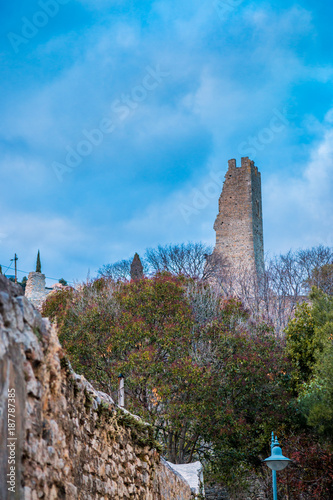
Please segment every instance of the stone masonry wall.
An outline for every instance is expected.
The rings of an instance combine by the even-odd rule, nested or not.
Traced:
[[[25,297],[21,296],[20,288],[0,277],[0,500],[13,499],[36,500],[75,499],[86,500],[127,499],[158,500],[189,500],[192,494],[188,483],[168,466],[160,457],[153,439],[151,427],[116,405],[109,396],[96,390],[82,377],[74,373],[66,359],[59,343],[56,330],[33,307]]]
[[[41,306],[47,295],[46,289],[45,276],[44,274],[37,272],[30,272],[28,278],[26,286],[25,295],[36,308],[38,308]]]
[[[228,169],[219,202],[219,211],[214,226],[216,233],[216,241],[215,252],[221,253],[233,267],[242,267],[260,274],[264,268],[263,230],[262,215],[261,178],[258,168],[254,166],[254,162],[245,157],[241,159],[241,167],[236,167],[236,159],[228,160]]]

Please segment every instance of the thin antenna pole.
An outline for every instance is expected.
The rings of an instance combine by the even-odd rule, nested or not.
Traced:
[[[15,255],[15,259],[14,257],[15,267],[15,283],[17,283],[17,264],[18,258],[16,252]]]
[[[272,470],[272,477],[273,495],[273,500],[277,500],[277,482],[276,471],[274,470]],[[271,450],[271,454],[272,454],[274,446],[277,444],[278,444],[277,437],[274,438],[274,432],[272,432]]]
[[[14,259],[9,259],[12,261],[14,261],[15,269],[15,283],[17,283],[17,264],[18,258],[16,253],[15,252]]]

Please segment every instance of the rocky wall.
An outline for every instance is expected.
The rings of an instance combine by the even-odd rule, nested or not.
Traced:
[[[55,328],[36,311],[25,297],[21,296],[21,290],[0,276],[0,468],[0,500],[13,499],[38,500],[73,499],[92,500],[96,499],[189,500],[192,496],[190,486],[181,476],[173,471],[160,457],[151,427],[116,405],[109,396],[96,390],[83,378],[73,372],[60,346]]]

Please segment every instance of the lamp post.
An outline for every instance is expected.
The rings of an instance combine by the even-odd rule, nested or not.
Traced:
[[[272,470],[273,498],[273,500],[277,500],[277,488],[276,471],[280,471],[287,467],[291,461],[290,459],[283,456],[282,451],[280,447],[276,435],[274,438],[274,432],[272,432],[271,451],[271,456],[263,461],[267,464],[266,465]]]
[[[121,373],[118,377],[118,404],[120,407],[124,407],[125,403],[125,398],[124,381],[124,377]]]

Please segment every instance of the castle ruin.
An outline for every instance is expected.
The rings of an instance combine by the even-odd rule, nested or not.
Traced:
[[[219,212],[215,221],[214,228],[216,232],[216,243],[214,251],[222,256],[233,269],[241,268],[258,276],[264,272],[264,257],[263,234],[261,183],[261,175],[254,163],[247,157],[242,157],[241,166],[237,168],[235,159],[228,160],[228,170],[226,174],[222,192],[219,199]]]
[[[26,286],[25,295],[36,308],[40,308],[48,293],[46,289],[45,279],[45,275],[40,272],[30,272]]]

